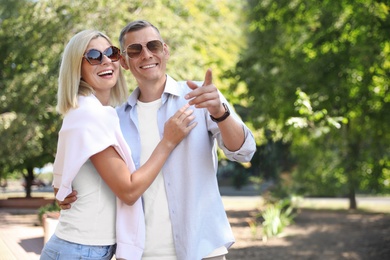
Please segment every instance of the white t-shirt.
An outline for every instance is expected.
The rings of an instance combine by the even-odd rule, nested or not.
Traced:
[[[105,149],[110,146],[114,147],[125,162],[130,172],[135,172],[135,166],[132,160],[131,151],[122,134],[117,113],[113,107],[103,106],[94,95],[78,97],[78,108],[72,109],[65,115],[59,135],[56,158],[53,167],[53,186],[59,188],[56,198],[61,201],[74,189],[78,192],[77,200],[72,205],[71,209],[61,211],[61,215],[56,234],[59,237],[72,242],[89,245],[111,245],[117,243],[116,257],[127,259],[141,259],[145,238],[145,225],[141,199],[137,200],[132,206],[128,206],[118,199],[103,181],[89,159],[93,155]]]
[[[173,238],[171,223],[169,216],[168,203],[164,183],[164,178],[161,171],[152,184],[143,195],[146,227],[146,237],[145,248],[142,259],[146,260],[176,260],[176,256]],[[160,137],[157,122],[157,112],[161,105],[161,99],[160,99],[153,102],[145,103],[138,101],[137,104],[137,108],[139,127],[141,142],[141,156],[140,160],[142,165],[146,162],[157,145],[160,141]]]
[[[111,245],[116,243],[115,225],[116,198],[114,194],[102,179],[89,159],[82,167],[72,183],[73,189],[78,191],[77,200],[72,204],[72,208],[68,210],[62,210],[59,222],[55,233],[59,238],[76,243],[88,245]]]
[[[173,237],[171,221],[169,215],[169,211],[167,197],[164,182],[163,174],[160,172],[151,186],[146,191],[143,196],[146,226],[146,239],[144,252],[142,260],[177,260]],[[160,138],[157,121],[157,112],[161,105],[161,99],[152,102],[144,103],[138,100],[137,103],[138,123],[141,142],[141,166],[149,159],[151,154],[159,142]],[[227,248],[223,246],[216,249],[206,257],[212,257],[228,254]]]

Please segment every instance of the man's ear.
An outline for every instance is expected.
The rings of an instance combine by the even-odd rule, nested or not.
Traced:
[[[123,69],[128,70],[129,68],[129,67],[126,61],[126,57],[125,59],[123,56],[121,56],[120,61],[120,63]]]
[[[168,45],[164,43],[163,50],[163,52],[167,59],[169,58],[170,54]]]

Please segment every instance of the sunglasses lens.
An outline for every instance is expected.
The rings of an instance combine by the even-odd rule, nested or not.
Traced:
[[[96,50],[92,49],[86,53],[85,57],[91,65],[96,65],[101,64],[102,58],[102,53]]]
[[[112,62],[118,61],[120,58],[120,50],[117,48],[113,46],[110,47],[103,52],[103,54],[107,56]]]
[[[149,41],[146,45],[149,50],[153,53],[157,53],[162,52],[163,48],[163,45],[161,41],[157,40],[152,40],[154,41]]]
[[[143,46],[140,44],[132,44],[128,46],[126,51],[127,55],[131,58],[138,58],[142,51]],[[151,52],[155,54],[162,52],[163,48],[163,44],[161,41],[157,40],[152,40],[154,41],[149,41],[146,45],[147,49]]]
[[[108,48],[102,53],[100,51],[93,49],[88,51],[84,56],[91,65],[97,65],[101,64],[103,59],[103,55],[107,56],[112,62],[118,61],[120,58],[120,51],[117,47],[113,46],[111,46]]]
[[[142,51],[142,45],[140,44],[132,44],[128,46],[126,51],[127,55],[131,58],[137,58]]]

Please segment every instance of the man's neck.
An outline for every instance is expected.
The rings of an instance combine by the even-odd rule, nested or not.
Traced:
[[[147,103],[147,102],[151,102],[161,98],[163,92],[165,88],[166,81],[166,77],[165,79],[158,82],[152,82],[154,83],[149,82],[139,83],[140,94],[138,98],[139,101]]]

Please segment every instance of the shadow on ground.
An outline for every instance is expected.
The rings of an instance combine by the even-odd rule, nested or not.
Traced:
[[[42,245],[43,248],[43,239],[42,237],[38,237],[37,238],[23,239],[19,244],[25,251],[26,252],[31,252],[36,254],[40,254],[41,252],[40,248],[39,248],[35,245]]]
[[[294,224],[285,229],[284,236],[268,240],[268,242],[263,242],[261,238],[261,231],[259,226],[255,236],[249,227],[248,223],[257,211],[251,210],[238,211],[230,210],[227,213],[229,218],[237,241],[229,251],[228,260],[269,260],[300,259],[327,260],[350,259],[363,260],[367,259],[372,260],[377,260],[390,259],[390,216],[385,214],[374,214],[357,212],[341,211],[311,210],[301,210]]]

